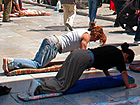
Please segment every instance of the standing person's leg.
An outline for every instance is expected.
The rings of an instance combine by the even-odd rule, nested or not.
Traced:
[[[135,37],[134,40],[134,44],[138,44],[138,41],[140,41],[140,21],[138,21],[138,24]]]
[[[21,11],[22,9],[22,0],[19,0],[19,4]]]
[[[115,5],[113,1],[114,0],[110,0],[110,10],[113,10],[114,11],[113,15],[117,14],[116,13]]]
[[[68,8],[67,4],[63,4],[64,16],[64,21],[65,31],[68,31],[68,27],[66,26],[66,22],[68,18]]]
[[[3,7],[2,0],[0,0],[0,12],[3,11]]]
[[[66,58],[66,59],[61,68],[58,72],[56,76],[57,77],[51,78],[44,78],[39,81],[41,84],[42,85],[38,86],[35,92],[35,95],[46,93],[57,92],[63,92],[70,88],[75,84],[82,74],[85,69],[89,68],[90,63],[91,65],[92,60],[93,60],[91,55],[89,51],[87,50],[77,50],[73,52]]]
[[[75,4],[71,4],[69,5],[68,6],[68,17],[66,23],[68,28],[72,31],[72,28],[75,16],[76,16],[76,5]]]
[[[90,21],[95,22],[96,15],[97,9],[97,0],[88,0],[89,8],[89,13],[90,23],[89,24],[92,22]]]
[[[118,18],[122,9],[124,8],[127,3],[126,1],[121,1],[113,0],[115,5],[115,7],[117,14],[114,25],[114,27],[119,27],[120,26]]]
[[[10,21],[10,17],[12,4],[12,0],[4,0],[4,7],[3,18],[3,22],[9,22]]]

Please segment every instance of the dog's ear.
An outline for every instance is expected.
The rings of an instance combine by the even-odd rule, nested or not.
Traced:
[[[100,40],[100,43],[102,43],[101,46],[105,45],[107,38],[108,37],[104,34],[103,29],[101,26],[96,26],[97,31],[96,29],[96,31],[100,33],[101,36],[99,40]]]
[[[107,36],[103,33],[102,32],[102,37],[100,39],[100,43],[102,43],[101,46],[104,46],[107,40]]]
[[[94,27],[95,25],[95,23],[91,21],[91,26]]]
[[[89,25],[88,31],[90,31],[95,28],[95,23],[93,22],[91,22],[90,27]]]

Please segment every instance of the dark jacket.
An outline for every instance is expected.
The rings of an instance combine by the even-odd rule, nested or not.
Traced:
[[[64,4],[75,4],[75,0],[61,0],[61,3]]]

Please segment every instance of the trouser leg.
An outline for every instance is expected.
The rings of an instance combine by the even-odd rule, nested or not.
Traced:
[[[19,4],[21,11],[22,9],[22,0],[19,0]]]
[[[97,9],[97,0],[88,0],[89,8],[89,16],[90,22],[93,21],[91,22],[95,22],[96,15]],[[90,24],[90,23],[89,22],[89,24]]]
[[[73,22],[76,15],[76,5],[74,3],[73,5],[69,5],[68,13],[68,17],[66,23],[67,23],[71,26],[73,26]]]
[[[3,22],[11,20],[10,19],[11,10],[12,4],[12,0],[4,0],[4,7],[3,18]]]
[[[16,69],[29,68],[38,68],[38,63],[35,61],[29,59],[15,58],[8,58],[8,63],[7,61],[9,71],[12,70]]]
[[[67,26],[65,24],[67,23],[71,26],[73,26],[73,22],[76,15],[76,5],[74,4],[63,4],[64,12],[64,21],[65,29],[67,29]]]
[[[34,61],[37,61],[40,65],[40,67],[45,67],[51,60],[55,58],[58,51],[58,48],[55,41],[54,40],[50,35],[49,37],[45,38],[42,43],[39,49],[39,50],[36,55],[34,59]]]
[[[56,43],[51,36],[49,37],[44,39],[41,45],[39,50],[36,55],[34,60],[27,59],[15,58],[9,59],[8,57],[8,66],[9,70],[17,69],[22,68],[40,68],[45,66],[54,58],[55,58],[56,55],[58,50]]]
[[[67,12],[68,14],[68,9],[66,5],[67,4],[63,4],[64,14],[64,25],[66,30],[67,28],[66,24],[65,26],[68,16]]]
[[[0,0],[0,12],[3,11],[3,7],[2,0]]]
[[[134,40],[136,41],[140,41],[140,22],[139,20],[138,24],[135,37]]]
[[[66,59],[61,68],[58,72],[56,76],[57,77],[51,78],[44,78],[40,80],[41,85],[37,87],[36,92],[35,90],[35,95],[39,94],[55,92],[62,92],[66,91],[66,90],[74,85],[80,77],[85,69],[87,69],[92,60],[90,53],[86,50],[77,50],[73,52],[66,58]]]

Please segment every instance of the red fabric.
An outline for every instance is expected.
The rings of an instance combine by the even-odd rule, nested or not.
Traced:
[[[129,65],[130,70],[137,72],[140,72],[140,63],[133,63]]]
[[[110,0],[110,10],[112,10],[116,11],[114,2],[112,1],[114,0]]]

